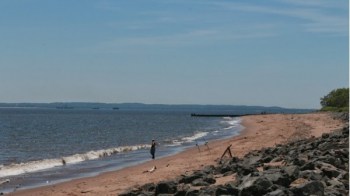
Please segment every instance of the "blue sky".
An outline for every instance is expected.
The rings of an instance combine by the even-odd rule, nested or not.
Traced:
[[[0,0],[0,102],[37,102],[80,101],[117,103],[128,102],[158,103],[165,104],[220,104],[278,106],[294,108],[319,108],[320,98],[335,88],[347,87],[349,83],[349,8],[348,0],[268,0],[264,1],[184,0],[73,0]]]

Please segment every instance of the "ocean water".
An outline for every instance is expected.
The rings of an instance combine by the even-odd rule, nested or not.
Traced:
[[[0,192],[10,192],[23,189],[56,183],[76,178],[96,175],[102,172],[116,170],[128,166],[151,160],[149,151],[151,140],[155,139],[158,144],[155,158],[171,155],[197,144],[201,145],[210,140],[219,139],[237,135],[242,129],[239,118],[219,117],[210,118],[190,117],[193,111],[177,110],[94,110],[62,109],[19,108],[0,108]]]

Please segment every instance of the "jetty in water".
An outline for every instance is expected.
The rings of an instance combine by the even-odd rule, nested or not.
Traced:
[[[250,115],[255,115],[253,114],[238,114],[240,115],[234,114],[202,114],[192,113],[191,116],[194,117],[240,117]]]

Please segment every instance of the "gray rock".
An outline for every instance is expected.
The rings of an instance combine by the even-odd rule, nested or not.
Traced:
[[[237,187],[232,183],[228,183],[224,185],[224,186],[228,192],[232,195],[239,195],[239,191],[240,191],[238,187]]]
[[[158,183],[156,187],[155,193],[156,195],[161,194],[172,194],[176,193],[177,189],[177,186],[175,182],[173,181],[162,181]]]
[[[249,177],[245,179],[244,180],[238,188],[241,190],[240,193],[241,196],[246,196],[257,195],[255,196],[263,195],[267,193],[270,186],[272,186],[272,182],[267,179],[267,178],[263,176],[258,176],[260,177]]]
[[[195,189],[192,189],[188,190],[185,196],[198,196],[200,191]]]
[[[194,173],[190,175],[182,176],[182,177],[179,181],[179,183],[190,183],[196,179],[202,178],[205,174],[200,172],[194,172]]]
[[[291,180],[292,181],[293,181],[298,178],[300,170],[298,166],[292,165],[290,166],[286,166],[282,168],[289,177]]]
[[[317,162],[317,167],[329,178],[337,177],[341,174],[346,172],[344,171],[343,171],[330,164],[322,162]]]
[[[263,156],[262,154],[257,154],[259,155],[253,155],[245,156],[243,160],[243,165],[255,166],[255,167],[261,164]]]
[[[315,168],[315,163],[313,161],[309,161],[307,162],[302,166],[300,168],[301,171],[306,170],[314,170]]]
[[[156,185],[153,183],[148,183],[144,185],[139,188],[147,192],[151,192],[155,191]]]
[[[286,195],[284,191],[280,189],[277,189],[277,190],[270,192],[264,195],[265,196],[285,196]]]
[[[319,181],[310,181],[308,182],[307,182],[298,186],[294,187],[290,189],[295,195],[300,196],[308,196],[312,195],[323,196],[324,194],[324,185]]]
[[[218,186],[215,192],[215,195],[236,195],[238,196],[237,190],[236,192],[233,192],[233,190],[230,191],[227,187],[221,185],[219,186]]]
[[[331,179],[326,181],[326,185],[330,188],[332,188],[345,189],[345,187],[343,183],[339,181],[335,178]]]
[[[118,195],[123,196],[137,196],[142,193],[141,192],[140,190],[127,190],[127,191],[120,194]]]
[[[315,170],[304,170],[306,171],[302,171],[299,173],[299,177],[311,180],[314,180],[319,181],[323,179],[322,172],[323,171]]]
[[[282,173],[283,170],[278,169],[274,169],[272,170],[268,170],[263,172],[262,175],[268,179],[268,180],[274,184],[280,185],[286,187],[290,186],[289,185],[292,181],[286,173]]]
[[[200,178],[199,179],[195,179],[194,182],[193,180],[191,184],[194,186],[209,186],[209,183],[204,181],[204,179]]]
[[[215,167],[212,165],[208,165],[210,166],[205,166],[202,171],[203,172],[207,174],[214,174],[215,170]]]
[[[249,165],[237,165],[236,171],[238,174],[239,175],[244,176],[254,172],[258,172],[258,169],[257,171],[256,167]]]

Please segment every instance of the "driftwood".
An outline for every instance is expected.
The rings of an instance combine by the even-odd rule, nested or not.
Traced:
[[[156,166],[154,166],[150,169],[145,171],[142,172],[144,173],[148,173],[146,172],[152,173],[157,169]]]
[[[226,149],[222,155],[220,159],[219,163],[221,163],[223,157],[227,154],[230,156],[231,159],[233,157],[230,149],[232,145],[231,143]]]

